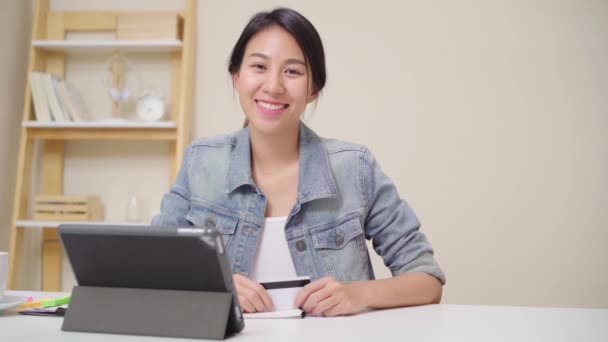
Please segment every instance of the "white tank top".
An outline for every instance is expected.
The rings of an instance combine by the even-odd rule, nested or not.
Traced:
[[[269,217],[265,218],[258,244],[257,250],[250,274],[250,278],[258,282],[262,282],[274,280],[297,278],[297,275],[285,236],[285,225],[287,220],[287,216],[284,217]]]

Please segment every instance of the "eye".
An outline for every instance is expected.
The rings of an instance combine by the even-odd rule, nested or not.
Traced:
[[[251,68],[255,69],[257,71],[262,71],[266,70],[266,69],[265,65],[259,63],[255,63],[251,65]]]
[[[303,73],[299,70],[291,68],[287,69],[286,69],[285,73],[289,75],[303,75]]]

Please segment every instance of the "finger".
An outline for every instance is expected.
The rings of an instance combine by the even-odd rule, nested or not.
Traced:
[[[327,298],[331,297],[334,292],[332,287],[326,286],[314,292],[309,295],[306,301],[302,306],[303,310],[309,313],[322,301],[327,299]]]
[[[294,300],[294,307],[298,308],[302,308],[304,304],[308,298],[310,294],[320,289],[325,286],[328,281],[333,280],[333,278],[327,277],[320,279],[312,282],[303,287],[303,289],[299,292]]]
[[[246,297],[239,295],[238,297],[239,303],[241,307],[241,310],[244,312],[250,313],[251,312],[255,312],[255,308],[254,307],[251,303]]]
[[[246,288],[254,292],[261,301],[263,303],[264,307],[270,310],[274,308],[272,300],[270,296],[264,287],[258,283],[251,280],[245,277],[242,281],[242,285]]]
[[[323,312],[323,316],[328,317],[333,317],[347,314],[344,310],[342,303],[339,303],[334,306],[328,309]]]
[[[251,302],[257,312],[262,311],[266,308],[266,307],[259,296],[258,296],[256,292],[248,288],[244,288],[242,292],[245,297]]]
[[[274,310],[274,306],[271,298],[268,292],[262,285],[258,283],[254,283],[253,285],[253,289],[258,295],[267,309],[271,310]]]
[[[235,274],[235,283],[240,287],[241,291],[247,291],[248,295],[249,296],[253,295],[249,291],[254,292],[256,297],[258,297],[264,307],[259,311],[263,311],[266,307],[269,310],[273,310],[274,306],[272,300],[270,296],[264,287],[258,283],[242,275],[238,274],[238,278]],[[258,301],[250,297],[255,304],[256,308],[260,307],[257,303]]]
[[[233,274],[234,287],[235,291],[237,294],[240,306],[243,311],[250,312],[253,307],[252,305],[246,298],[243,294],[243,287],[240,282],[239,275],[235,274],[234,276]]]
[[[336,296],[331,296],[327,298],[318,303],[315,307],[311,312],[312,317],[313,316],[328,316],[326,313],[328,310],[338,305],[340,301],[338,297]]]

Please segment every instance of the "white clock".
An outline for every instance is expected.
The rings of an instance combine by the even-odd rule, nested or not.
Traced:
[[[158,121],[162,119],[165,113],[165,102],[162,96],[151,94],[145,94],[138,99],[136,107],[136,112],[137,116],[140,120],[149,122]]]

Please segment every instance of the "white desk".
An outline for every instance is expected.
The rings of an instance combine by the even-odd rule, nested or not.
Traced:
[[[608,309],[579,309],[446,305],[432,305],[418,307],[373,311],[349,317],[324,318],[308,317],[304,319],[262,320],[246,320],[246,328],[229,341],[271,341],[290,342],[303,341],[307,342],[326,341],[365,341],[376,342],[388,340],[417,341],[546,341],[550,342],[567,341],[591,341],[604,342],[608,341]],[[190,341],[187,339],[176,339],[136,336],[65,332],[61,331],[62,318],[25,316],[18,315],[16,310],[8,310],[0,314],[0,341],[79,341],[129,342],[144,341],[156,342],[165,341]],[[37,292],[9,292],[13,295],[31,295],[39,298],[44,294]]]

